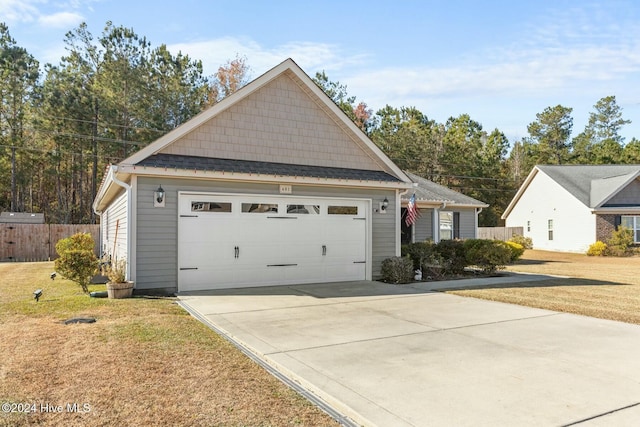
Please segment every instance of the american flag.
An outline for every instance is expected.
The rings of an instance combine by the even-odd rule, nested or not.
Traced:
[[[409,200],[406,213],[405,222],[408,227],[414,224],[419,215],[419,210],[417,210],[415,192]]]

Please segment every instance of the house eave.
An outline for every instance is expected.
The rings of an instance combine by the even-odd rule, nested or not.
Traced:
[[[506,220],[508,216],[520,199],[533,179],[537,174],[540,170],[536,164],[516,193],[502,215],[501,214],[501,219]]]
[[[601,215],[605,214],[618,215],[640,215],[640,206],[632,206],[630,207],[602,207],[592,208],[591,211],[592,214],[597,214]]]
[[[418,208],[442,208],[443,206],[453,208],[485,208],[489,206],[488,204],[474,204],[456,203],[455,201],[447,200],[417,200],[416,204]],[[408,200],[403,199],[401,204],[405,208],[408,204]]]
[[[130,178],[129,174],[121,172],[119,166],[112,164],[106,172],[106,175],[98,190],[97,194],[92,205],[93,211],[99,214],[106,208],[116,195],[120,193],[123,190],[121,186],[117,185],[114,180],[114,176],[115,174],[118,181],[129,182]]]
[[[119,171],[129,175],[134,174],[138,176],[171,177],[171,178],[227,181],[258,183],[288,184],[322,186],[370,188],[405,189],[411,188],[412,184],[401,181],[380,181],[345,179],[336,179],[336,178],[289,176],[254,173],[225,172],[221,171],[193,170],[171,168],[129,165],[119,165]]]

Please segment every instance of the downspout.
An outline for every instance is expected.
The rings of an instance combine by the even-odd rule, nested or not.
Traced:
[[[479,215],[483,210],[483,208],[481,206],[480,208],[476,208],[475,224],[474,233],[474,238],[476,238],[477,240],[478,234],[479,219]]]
[[[104,252],[103,231],[103,226],[106,224],[103,224],[102,214],[105,212],[97,209],[96,201],[98,200],[94,200],[92,207],[94,212],[100,219],[99,245],[100,249],[100,260],[105,256]],[[110,177],[112,177],[112,170],[113,169],[109,168],[107,177],[105,181]]]
[[[120,180],[116,177],[115,172],[118,167],[115,165],[113,165],[110,170],[110,174],[112,179],[114,183],[124,188],[126,192],[127,196],[127,220],[126,237],[127,245],[126,249],[128,258],[131,254],[131,242],[132,204],[132,194],[130,185]],[[131,277],[131,260],[129,259],[126,263],[126,277],[129,281]]]

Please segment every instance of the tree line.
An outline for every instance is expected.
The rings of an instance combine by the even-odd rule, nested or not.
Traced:
[[[316,74],[314,80],[355,123],[400,167],[489,204],[479,215],[479,226],[501,226],[500,216],[535,164],[640,164],[640,141],[634,137],[626,144],[620,133],[621,128],[631,122],[622,117],[622,108],[617,104],[615,96],[608,96],[596,101],[584,130],[575,137],[571,138],[573,127],[572,109],[561,105],[546,108],[527,126],[528,136],[511,144],[506,135],[497,128],[489,132],[467,114],[451,117],[444,123],[438,123],[414,107],[394,107],[387,105],[374,113],[364,102],[356,103],[356,98],[348,95],[346,86],[332,81],[323,72]]]
[[[244,58],[236,58],[221,66],[213,76],[205,76],[201,61],[179,53],[173,55],[164,44],[154,48],[149,41],[132,30],[107,22],[101,34],[95,37],[84,23],[66,34],[64,42],[67,53],[57,65],[47,64],[43,66],[12,38],[6,25],[0,24],[0,210],[43,212],[49,223],[94,223],[96,219],[91,207],[106,165],[122,160],[239,88],[247,81],[249,69]]]
[[[248,81],[250,69],[245,58],[237,57],[224,64],[211,76],[205,75],[201,61],[180,53],[174,54],[164,44],[156,47],[133,30],[107,22],[100,35],[94,36],[84,23],[66,34],[64,41],[67,52],[56,65],[41,64],[12,38],[6,25],[0,24],[0,211],[44,212],[49,223],[94,223],[96,219],[91,207],[106,165],[120,161],[240,88]],[[640,141],[634,138],[626,144],[618,131],[630,121],[624,119],[614,96],[604,97],[596,103],[585,130],[572,139],[572,109],[560,105],[545,108],[528,127],[529,136],[511,143],[499,129],[489,132],[467,114],[451,117],[444,123],[438,123],[416,108],[386,106],[374,112],[347,92],[347,87],[330,79],[323,70],[312,78],[342,110],[400,167],[490,204],[480,215],[480,226],[498,225],[501,214],[523,180],[535,164],[569,164],[640,163]]]

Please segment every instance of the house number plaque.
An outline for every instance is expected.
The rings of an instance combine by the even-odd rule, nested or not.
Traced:
[[[280,194],[291,194],[292,192],[292,185],[285,185],[281,184],[279,187],[279,190]]]

